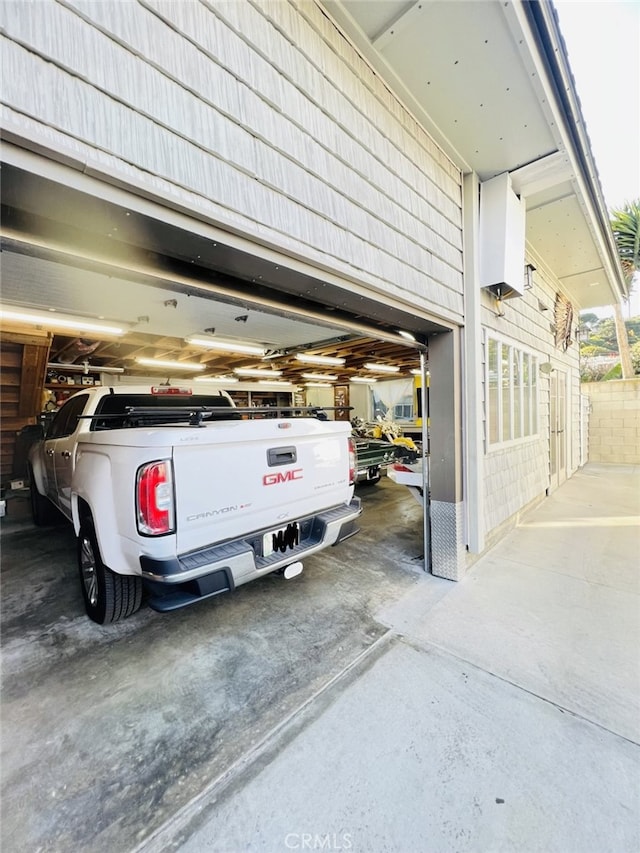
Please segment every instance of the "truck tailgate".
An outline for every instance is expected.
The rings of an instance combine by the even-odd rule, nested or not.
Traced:
[[[349,480],[348,437],[352,429],[348,423],[302,419],[270,419],[214,423],[190,432],[188,440],[174,447],[177,535],[178,553],[185,553],[204,546],[258,531],[284,527],[288,522],[349,501],[353,493]]]

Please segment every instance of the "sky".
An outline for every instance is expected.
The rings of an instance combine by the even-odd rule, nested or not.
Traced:
[[[598,172],[607,208],[621,208],[626,202],[640,199],[640,0],[554,0],[561,32],[565,41],[568,57]],[[636,283],[628,309],[631,316],[640,315],[640,289]]]

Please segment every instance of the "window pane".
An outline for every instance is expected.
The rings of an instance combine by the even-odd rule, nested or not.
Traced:
[[[537,365],[537,359],[533,356],[531,359],[531,408],[532,416],[531,420],[532,424],[532,434],[538,434],[538,404],[537,381],[538,370]]]
[[[489,443],[497,443],[499,438],[498,403],[499,399],[498,395],[499,391],[498,384],[498,342],[489,338],[488,345],[488,373],[489,377],[488,400],[488,415]]]
[[[530,413],[531,408],[530,403],[531,396],[530,391],[530,355],[527,353],[522,353],[522,404],[523,408],[522,417],[522,433],[525,437],[531,434]]]
[[[502,390],[502,440],[507,442],[511,437],[511,369],[510,365],[511,359],[511,348],[502,343],[501,350],[501,368]]]
[[[47,432],[47,438],[57,438],[67,436],[74,432],[77,426],[79,417],[82,413],[89,398],[87,394],[77,394],[68,400],[56,415],[51,423]]]
[[[522,353],[518,350],[513,350],[513,438],[521,438],[523,434],[522,427]]]

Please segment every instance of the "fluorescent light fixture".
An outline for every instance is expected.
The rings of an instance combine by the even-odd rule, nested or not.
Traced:
[[[302,373],[302,377],[306,379],[313,380],[327,380],[332,381],[338,379],[336,374],[310,373]]]
[[[313,381],[309,381],[305,383],[306,388],[307,387],[332,387],[331,383],[327,382]]]
[[[305,363],[326,365],[339,366],[343,366],[346,360],[345,358],[329,357],[303,353],[299,353],[294,356],[299,361]]]
[[[410,370],[410,375],[418,376],[422,375],[422,371],[419,369],[414,369]],[[430,374],[429,370],[426,370],[425,373],[428,377]]]
[[[60,315],[55,312],[40,314],[21,309],[16,309],[0,307],[0,317],[7,319],[35,325],[86,332],[115,335],[123,335],[126,331],[120,327],[94,320],[87,320]]]
[[[192,337],[185,338],[185,342],[190,345],[232,353],[237,353],[264,356],[265,349],[257,346],[230,342],[219,341],[208,338],[190,336]]]
[[[262,378],[279,377],[283,374],[281,370],[273,370],[269,368],[235,368],[233,372],[241,376],[246,376]]]
[[[383,364],[371,363],[365,363],[364,366],[367,369],[376,372],[381,372],[394,373],[399,372],[400,368],[396,366]]]
[[[294,383],[287,381],[281,381],[275,380],[271,381],[267,380],[259,380],[258,385],[263,385],[292,388]]]
[[[193,370],[197,371],[204,370],[205,366],[201,364],[196,364],[188,362],[172,361],[158,360],[150,358],[136,358],[135,361],[140,364],[153,367],[186,370]]]
[[[50,362],[46,365],[48,369],[60,370],[67,372],[81,372],[86,375],[90,372],[98,372],[112,374],[120,374],[125,372],[125,369],[121,367],[112,367],[91,365],[88,362],[67,364]]]
[[[402,330],[398,330],[399,335],[407,340],[412,341],[416,341],[416,339],[414,335],[406,331]]]
[[[373,384],[377,382],[377,379],[372,378],[360,377],[350,377],[349,381],[356,383],[369,384]]]
[[[237,377],[231,376],[205,376],[203,377],[196,377],[193,381],[200,382],[208,382],[218,384],[231,384],[236,383],[239,381]]]

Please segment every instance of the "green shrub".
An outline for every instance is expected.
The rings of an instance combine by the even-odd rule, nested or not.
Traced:
[[[605,381],[622,378],[622,370],[621,365],[619,362],[611,368],[606,372],[602,378],[604,382]]]

